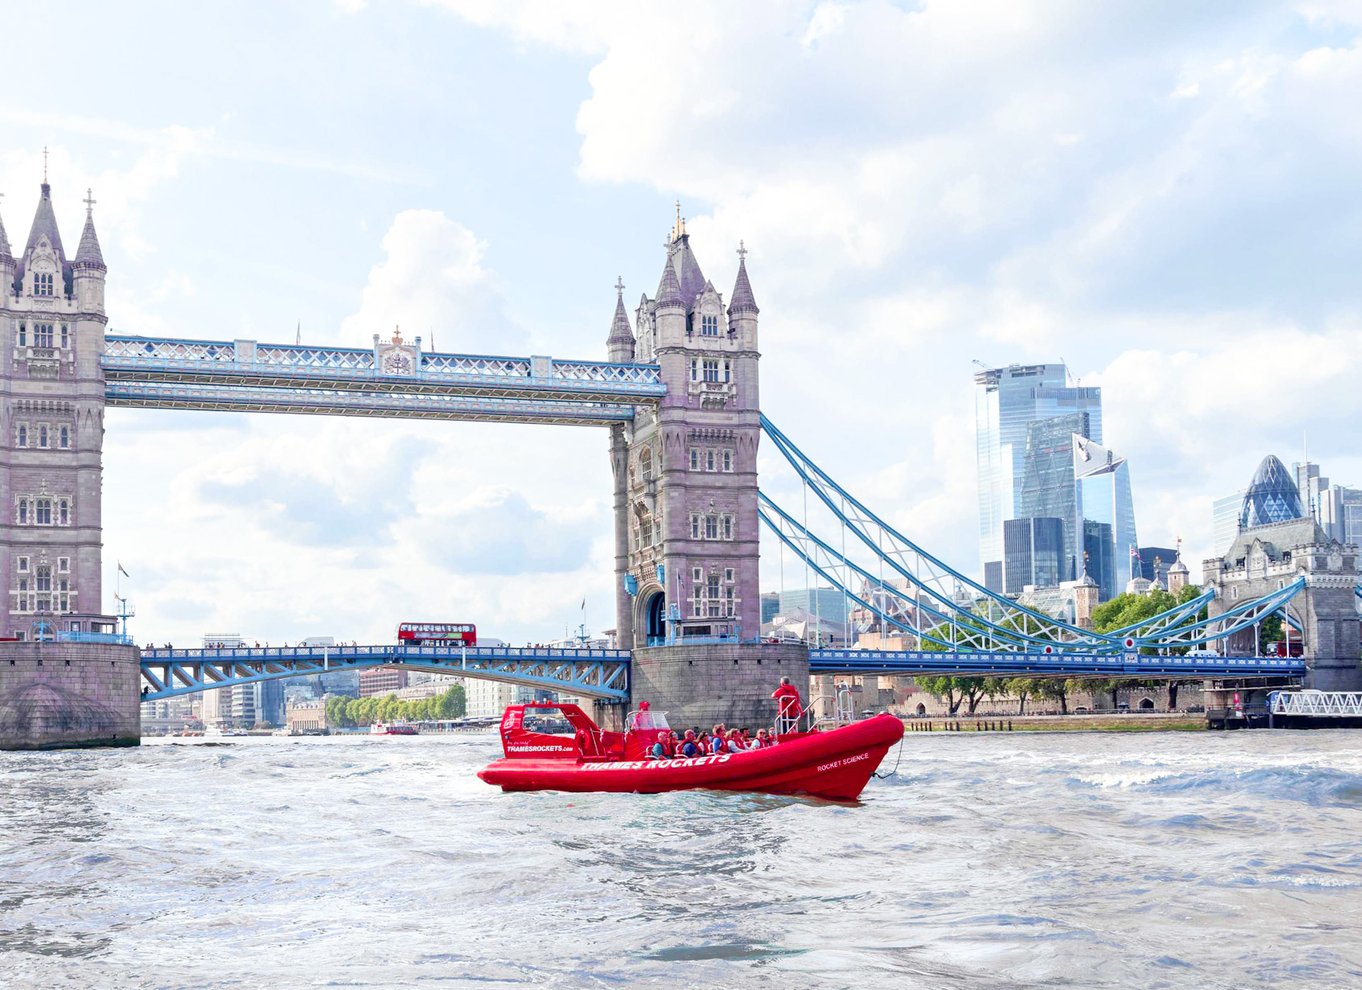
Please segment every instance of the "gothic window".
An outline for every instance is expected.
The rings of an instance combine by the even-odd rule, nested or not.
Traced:
[[[66,425],[59,426],[59,447],[62,449],[69,449],[70,445],[70,427]]]
[[[705,470],[709,472],[714,472],[716,469],[716,464],[715,451],[712,449],[706,449],[706,466]]]
[[[47,565],[39,565],[36,570],[35,589],[37,597],[34,607],[36,611],[45,612],[51,610],[51,600],[52,584],[51,567]]]
[[[17,424],[16,429],[16,447],[26,448],[28,445],[28,432],[29,428],[27,423],[22,422]]]
[[[70,525],[70,500],[65,498],[57,499],[57,525],[66,526]]]
[[[64,349],[69,347],[69,325],[64,323],[60,325],[60,347]]]
[[[48,424],[38,424],[37,435],[38,442],[37,446],[41,449],[46,449],[49,445],[49,433]]]
[[[650,515],[644,515],[641,519],[639,525],[639,532],[640,548],[652,546],[654,542],[653,529],[653,523]]]
[[[70,569],[70,557],[57,557],[57,569],[58,573],[69,573]]]
[[[703,616],[703,599],[702,597],[703,587],[700,583],[693,586],[692,605],[692,613],[693,617],[699,617]]]
[[[19,556],[17,559],[17,571],[20,573],[28,573],[31,559],[27,556]]]
[[[716,359],[703,359],[703,371],[704,381],[710,383],[715,383],[719,382],[719,361]]]
[[[49,348],[53,347],[53,325],[50,323],[34,323],[34,347]]]
[[[723,382],[727,383],[731,381],[731,363],[727,360],[722,362],[723,379],[722,377]]]
[[[718,325],[718,316],[702,315],[701,322],[701,332],[702,336],[718,336],[719,332]]]
[[[52,526],[52,500],[49,498],[38,498],[35,503],[34,518],[34,524]]]
[[[58,580],[58,611],[64,613],[70,611],[69,580],[65,579]]]
[[[692,359],[690,363],[690,380],[697,383],[700,379],[700,363],[699,359]]]
[[[700,464],[700,452],[698,448],[691,447],[689,451],[690,467],[691,471],[699,470]]]
[[[730,586],[724,589],[725,615],[730,618],[735,616],[735,589]]]
[[[22,498],[17,501],[17,511],[16,520],[19,525],[28,525],[30,517],[29,499]]]
[[[724,449],[722,452],[722,471],[731,473],[733,470],[733,451],[730,449]]]
[[[711,573],[708,578],[706,590],[709,617],[719,617],[721,606],[719,576],[717,571]]]
[[[732,514],[724,514],[722,517],[722,540],[733,540],[733,524],[734,518]]]
[[[697,513],[692,513],[690,518],[691,526],[691,539],[701,539],[701,515]]]
[[[704,517],[704,538],[708,540],[718,539],[719,531],[719,519],[717,515],[713,514],[709,514]]]
[[[17,583],[17,589],[15,607],[15,611],[22,612],[31,610],[32,606],[29,593],[30,589],[30,582],[28,578],[20,578]]]
[[[18,347],[27,347],[27,325],[21,321],[18,325],[16,342]]]
[[[640,454],[640,472],[644,481],[648,481],[653,479],[653,457],[651,448],[645,446],[643,450]]]
[[[34,276],[34,295],[49,297],[54,295],[54,285],[53,274],[48,272],[37,272]]]

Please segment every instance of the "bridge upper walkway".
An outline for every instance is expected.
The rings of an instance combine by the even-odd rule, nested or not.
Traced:
[[[102,360],[108,405],[128,407],[295,413],[580,425],[604,425],[632,420],[636,406],[656,405],[666,392],[657,365],[556,359],[541,356],[515,357],[425,353],[409,346],[401,361],[381,365],[376,349],[257,343],[250,340],[208,341],[109,334],[105,338]]]

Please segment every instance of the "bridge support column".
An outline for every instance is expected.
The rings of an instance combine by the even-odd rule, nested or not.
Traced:
[[[7,642],[0,645],[0,750],[46,749],[91,746],[139,745],[140,738],[140,674],[138,649],[129,645],[53,642]]]
[[[801,644],[735,644],[679,645],[635,649],[631,669],[631,707],[647,699],[653,709],[669,713],[670,724],[679,731],[696,725],[707,729],[719,721],[731,727],[761,728],[773,726],[777,709],[770,695],[786,675],[808,700],[809,662],[807,647]]]

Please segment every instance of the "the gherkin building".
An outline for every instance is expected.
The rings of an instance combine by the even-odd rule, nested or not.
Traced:
[[[1268,455],[1260,464],[1244,497],[1239,519],[1240,530],[1301,518],[1305,515],[1295,480],[1276,456]]]

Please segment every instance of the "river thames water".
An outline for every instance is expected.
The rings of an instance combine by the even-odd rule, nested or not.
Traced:
[[[504,794],[473,776],[499,749],[496,736],[151,741],[136,750],[0,754],[0,986],[28,988],[556,987],[795,988],[1248,987],[1362,987],[1362,732],[1249,732],[1219,734],[908,734],[895,777],[873,781],[857,806],[764,796],[695,792],[655,796]]]

